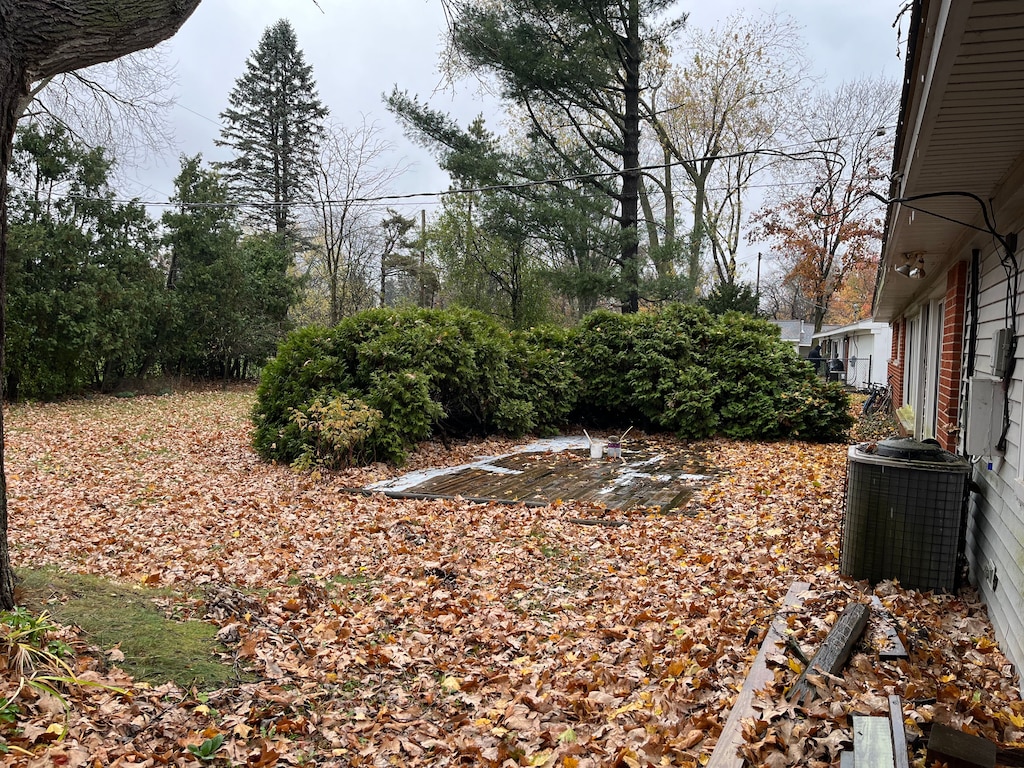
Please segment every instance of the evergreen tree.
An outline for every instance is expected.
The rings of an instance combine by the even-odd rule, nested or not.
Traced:
[[[490,299],[481,303],[478,298],[493,295],[492,278],[510,301],[503,317],[520,317],[525,324],[537,321],[531,312],[519,313],[526,290],[538,297],[544,282],[564,295],[575,314],[582,316],[595,309],[601,297],[621,293],[620,275],[615,268],[620,239],[610,223],[612,214],[607,196],[588,183],[536,183],[546,179],[575,177],[581,173],[596,174],[598,167],[592,153],[584,147],[563,147],[560,154],[553,154],[542,139],[532,134],[517,142],[502,141],[487,129],[479,117],[463,130],[451,118],[396,90],[387,99],[388,106],[405,125],[415,140],[434,151],[440,167],[448,172],[457,188],[495,188],[470,195],[464,201],[473,216],[459,214],[457,206],[447,211],[437,241],[446,243],[439,253],[446,269],[446,294],[469,306],[483,309]],[[474,236],[491,235],[507,240],[505,277],[491,274],[492,258],[467,258],[467,236],[453,234],[473,218],[487,218],[487,232],[480,230],[482,220],[473,222]],[[463,265],[455,270],[452,258]]]
[[[287,20],[282,19],[266,30],[258,46],[247,60],[244,74],[237,80],[229,98],[229,108],[220,114],[224,124],[218,145],[231,147],[235,154],[234,159],[221,165],[237,196],[258,203],[263,215],[269,215],[272,230],[282,237],[294,222],[294,204],[308,197],[305,187],[313,171],[327,111],[318,98],[311,65],[306,64],[293,28]]]
[[[202,168],[201,156],[182,157],[180,174],[175,180],[177,208],[163,213],[168,259],[166,285],[174,308],[172,318],[166,327],[163,348],[164,367],[168,370],[193,375],[209,374],[211,353],[215,363],[221,359],[238,323],[238,286],[244,279],[237,268],[240,231],[235,221],[234,209],[227,206],[228,190],[223,178],[217,172]]]
[[[520,201],[510,195],[481,195],[477,193],[466,193],[445,198],[442,211],[431,232],[431,241],[442,269],[444,295],[454,304],[484,312],[499,319],[510,328],[521,329],[547,321],[548,293],[543,269],[528,231],[533,225]]]
[[[58,398],[92,386],[109,389],[125,376],[141,375],[153,360],[153,347],[160,315],[161,272],[156,268],[155,226],[140,204],[116,202],[107,182],[113,165],[101,149],[87,149],[74,141],[63,127],[30,126],[20,133],[14,148],[7,276],[9,298],[5,382],[9,397]]]
[[[642,272],[638,236],[640,186],[641,100],[652,52],[664,47],[686,17],[664,20],[675,0],[499,0],[482,4],[470,0],[449,0],[452,17],[449,45],[450,54],[471,73],[495,76],[503,98],[523,108],[531,134],[565,165],[572,167],[577,146],[589,147],[591,159],[574,173],[586,174],[595,162],[603,174],[583,177],[614,204],[607,208],[620,231],[617,261],[620,295],[624,311],[638,312]],[[414,114],[402,114],[399,103],[392,101],[391,108],[415,128]]]
[[[225,204],[229,195],[225,181],[216,171],[202,168],[201,157],[182,158],[182,169],[175,182],[177,209],[164,213],[165,243],[170,247],[167,282],[174,318],[167,324],[163,348],[166,368],[199,377],[242,377],[249,364],[261,365],[288,329],[285,318],[296,294],[294,282],[286,273],[291,254],[280,247],[281,239],[276,234],[256,235],[243,239],[232,208]]]
[[[701,298],[698,303],[714,315],[721,315],[727,312],[734,311],[756,316],[759,312],[759,298],[753,286],[748,283],[732,282],[722,282],[715,285],[708,295]]]

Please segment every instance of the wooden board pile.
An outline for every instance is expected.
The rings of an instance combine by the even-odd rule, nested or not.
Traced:
[[[892,619],[876,595],[871,597],[871,605],[855,601],[849,603],[812,657],[808,659],[799,645],[787,631],[787,617],[800,610],[810,584],[794,581],[766,633],[706,768],[741,768],[748,764],[742,753],[744,723],[755,717],[753,706],[758,691],[774,680],[775,674],[769,667],[768,658],[782,649],[794,656],[803,669],[787,693],[787,700],[796,707],[807,705],[828,690],[820,681],[839,675],[867,627],[873,613],[882,638],[876,649],[881,660],[907,659],[908,653]],[[851,715],[853,738],[839,754],[841,768],[909,768],[911,747],[924,748],[926,766],[941,765],[947,768],[989,768],[1024,765],[1024,755],[1006,751],[1000,752],[993,742],[940,723],[931,724],[925,745],[915,744],[916,737],[907,737],[903,703],[898,695],[890,695],[888,716]]]

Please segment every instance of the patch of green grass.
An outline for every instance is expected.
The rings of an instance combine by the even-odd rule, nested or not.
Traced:
[[[19,568],[19,603],[33,612],[47,611],[57,623],[80,626],[88,640],[106,652],[117,645],[126,658],[117,664],[136,679],[159,685],[171,680],[186,690],[194,685],[202,691],[222,687],[235,679],[233,667],[218,661],[216,654],[221,648],[215,637],[217,629],[214,625],[199,621],[177,621],[166,617],[152,601],[152,597],[167,597],[170,592],[121,584],[90,576],[70,573],[51,568],[35,569]]]
[[[353,576],[335,575],[328,580],[329,585],[340,586],[349,586],[360,585],[370,583],[371,579],[368,577],[360,575]]]

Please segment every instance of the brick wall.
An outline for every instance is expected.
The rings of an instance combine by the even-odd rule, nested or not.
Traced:
[[[888,380],[892,388],[892,400],[895,407],[903,405],[903,393],[904,357],[906,346],[906,319],[902,317],[891,324],[892,332],[892,344],[887,373]]]
[[[959,406],[967,290],[967,262],[963,261],[952,266],[946,276],[947,288],[944,301],[944,309],[942,347],[939,371],[937,406],[937,439],[947,451],[957,451],[959,432]]]

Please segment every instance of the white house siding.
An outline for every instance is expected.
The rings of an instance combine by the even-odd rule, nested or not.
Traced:
[[[942,307],[950,319],[944,337],[943,377],[939,377],[942,427],[939,439],[949,447],[966,452],[969,434],[972,453],[973,474],[977,486],[969,506],[967,541],[972,580],[979,586],[1003,648],[1020,672],[1024,667],[1024,458],[1022,451],[1024,396],[1024,339],[1016,355],[1016,366],[1007,389],[1009,427],[1004,451],[994,449],[999,427],[994,438],[983,436],[990,446],[976,447],[977,428],[989,414],[969,413],[973,397],[987,386],[997,405],[1002,401],[1002,385],[991,376],[995,332],[1024,317],[1024,296],[1012,319],[1006,300],[1006,285],[1020,291],[1016,274],[1009,279],[995,249],[1007,234],[1024,235],[1024,123],[1009,104],[1018,105],[1024,73],[1024,26],[1016,22],[1024,15],[1024,0],[922,0],[913,4],[900,115],[893,167],[893,197],[904,199],[898,207],[889,206],[873,312],[876,319],[895,322],[898,329],[912,326],[941,273],[948,284]],[[931,383],[911,361],[913,340],[907,337],[903,368],[893,365],[894,372],[905,374],[897,389],[914,402],[921,402]],[[895,270],[916,254],[927,266],[927,276],[922,283],[900,277]],[[972,249],[980,249],[980,272],[963,272],[963,260],[972,259]],[[962,317],[962,309],[972,311],[972,295],[978,299],[976,317]],[[962,352],[958,343],[960,319],[965,319]],[[962,370],[957,372],[954,358],[962,355]],[[1024,263],[1024,239],[1016,257]],[[951,401],[959,385],[959,408]],[[976,411],[995,410],[992,406],[975,406]],[[1020,339],[1024,326],[1022,319],[1015,335]],[[976,345],[972,348],[972,328],[976,328]],[[948,314],[951,295],[955,314]]]
[[[1008,504],[1003,499],[1014,499],[1014,489],[1003,486],[1001,498],[999,488],[1003,482],[994,471],[976,470],[975,479],[983,488],[982,494],[973,494],[969,509],[967,551],[971,572],[971,581],[977,585],[986,603],[1000,643],[1005,653],[1016,662],[1024,658],[1024,645],[1021,640],[1024,621],[1021,606],[1024,589],[1021,566],[1013,564],[1021,555],[1022,540],[1018,537],[1021,511],[1020,502]],[[1016,520],[1017,535],[1013,530],[1012,520]],[[996,578],[994,590],[992,578],[994,572]]]
[[[822,342],[822,354],[829,358],[833,355],[830,350],[835,350],[844,364],[844,380],[849,386],[865,390],[870,384],[882,385],[886,382],[888,365],[892,342],[892,331],[888,324],[864,321],[836,328],[815,334],[813,338],[815,342]]]
[[[1023,343],[1016,352],[1016,364],[1009,390],[1009,410],[1010,424],[1005,452],[991,450],[989,456],[975,457],[974,479],[981,491],[972,494],[968,513],[967,552],[972,582],[978,586],[986,603],[1002,647],[1019,666],[1024,664],[1024,469],[1021,452],[1024,379]],[[974,378],[991,378],[995,334],[998,330],[1008,325],[1006,305],[1006,273],[994,250],[988,248],[983,253],[979,280],[977,346],[974,363]],[[970,382],[965,379],[963,413],[967,420],[982,418],[983,414],[968,413]],[[970,319],[968,306],[964,353],[969,355]],[[964,359],[965,376],[969,361]]]

